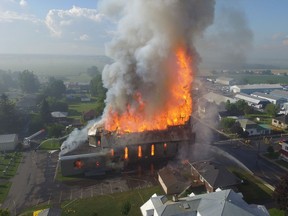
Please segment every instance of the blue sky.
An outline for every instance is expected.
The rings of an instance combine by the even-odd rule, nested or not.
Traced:
[[[1,0],[0,5],[0,27],[1,31],[0,48],[0,53],[5,54],[63,54],[96,55],[105,53],[105,44],[111,40],[110,34],[115,28],[115,24],[110,22],[97,8],[97,0]],[[244,46],[247,51],[247,59],[266,59],[273,58],[288,59],[288,15],[287,11],[288,7],[288,0],[216,0],[215,23],[205,31],[203,40],[196,44],[200,54],[207,55],[211,58],[219,51],[212,51],[209,44],[215,35],[221,36],[221,23],[229,22],[225,17],[225,13],[231,8],[236,11],[240,11],[246,23],[244,29],[250,29],[254,37]],[[222,43],[226,43],[229,38],[225,41],[217,40],[218,45],[215,48],[223,47]],[[233,44],[235,38],[230,41],[233,46]],[[237,25],[233,31],[237,30]]]

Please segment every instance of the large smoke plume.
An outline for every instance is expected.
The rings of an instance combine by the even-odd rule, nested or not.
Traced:
[[[195,71],[200,59],[193,44],[196,36],[202,35],[203,31],[213,22],[215,1],[213,0],[110,0],[104,0],[99,3],[102,12],[113,19],[119,20],[116,32],[114,32],[114,38],[107,46],[107,55],[114,59],[114,63],[105,67],[102,76],[104,85],[108,90],[106,100],[106,106],[103,116],[104,121],[109,113],[110,109],[121,114],[126,109],[127,105],[136,106],[135,97],[135,93],[139,92],[144,100],[147,102],[146,112],[147,116],[152,115],[168,100],[169,96],[167,93],[168,83],[167,77],[173,77],[173,73],[175,68],[175,52],[178,46],[184,46],[193,58],[192,65]]]

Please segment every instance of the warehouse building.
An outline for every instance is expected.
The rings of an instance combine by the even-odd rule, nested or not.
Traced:
[[[235,99],[239,100],[243,100],[250,106],[260,109],[264,108],[266,105],[270,103],[267,99],[264,99],[256,97],[249,95],[241,93],[235,95]]]
[[[279,105],[279,107],[283,107],[283,104],[287,102],[288,100],[288,99],[284,98],[280,96],[270,95],[272,94],[267,94],[260,92],[256,92],[251,94],[251,96],[257,97],[260,98],[265,99],[276,105]]]
[[[225,85],[231,85],[235,84],[235,82],[233,78],[225,77],[218,77],[220,78],[216,78],[215,83]]]
[[[283,90],[283,87],[279,84],[255,84],[251,85],[235,85],[230,87],[230,91],[234,93],[240,93],[251,94],[255,92],[257,92],[268,93],[275,90]]]
[[[5,135],[0,135],[0,151],[11,151],[15,150],[16,147],[18,143],[18,135],[16,134],[3,134]]]
[[[288,91],[280,90],[275,90],[271,92],[270,91],[270,95],[277,97],[279,97],[284,98],[288,100]]]
[[[211,103],[215,103],[217,105],[221,105],[219,104],[223,103],[225,104],[229,99],[230,103],[232,103],[236,102],[236,100],[232,98],[219,94],[217,94],[213,92],[210,92],[206,94],[201,98],[203,98],[209,102]]]

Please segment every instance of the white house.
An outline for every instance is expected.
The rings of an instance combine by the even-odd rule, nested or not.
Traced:
[[[0,151],[11,151],[15,150],[16,147],[18,143],[18,135],[16,134],[3,134],[5,135],[0,135]]]
[[[288,141],[283,141],[279,143],[282,147],[280,151],[279,150],[280,154],[280,158],[281,158],[286,161],[288,162]]]
[[[140,207],[141,212],[143,216],[169,216],[173,215],[182,216],[228,216],[234,215],[249,216],[270,216],[267,210],[264,205],[248,204],[243,200],[242,194],[236,193],[230,189],[228,190],[219,191],[206,194],[185,197],[183,198],[177,198],[177,197],[172,200],[168,200],[166,196],[158,196],[155,194],[145,203]]]

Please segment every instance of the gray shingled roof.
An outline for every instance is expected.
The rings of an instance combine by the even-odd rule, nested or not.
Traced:
[[[194,163],[193,166],[206,181],[214,188],[224,188],[230,186],[236,185],[241,183],[241,180],[238,178],[224,167],[222,165],[214,163],[210,161],[201,161],[203,162]]]
[[[158,197],[151,197],[153,204],[155,203],[154,208],[158,215],[165,216],[170,216],[174,215],[181,216],[196,216],[198,212],[199,215],[206,216],[251,216],[255,215],[260,216],[268,216],[269,214],[265,207],[261,206],[253,205],[248,204],[243,200],[241,195],[234,192],[234,191],[230,189],[206,194],[203,194],[191,197],[180,198],[178,202],[169,201],[165,202],[159,201],[162,196]],[[159,199],[157,203],[154,202]]]

